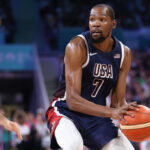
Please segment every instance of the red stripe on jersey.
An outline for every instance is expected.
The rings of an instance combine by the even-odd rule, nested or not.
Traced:
[[[62,117],[63,116],[59,116],[55,113],[54,108],[53,106],[52,108],[52,104],[53,102],[58,100],[58,98],[55,98],[51,100],[50,105],[46,113],[46,115],[48,122],[48,126],[50,127],[51,139],[52,137],[54,132],[59,122]]]

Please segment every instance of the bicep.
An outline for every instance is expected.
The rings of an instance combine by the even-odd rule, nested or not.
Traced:
[[[81,66],[76,64],[74,66],[74,60],[71,60],[71,64],[70,61],[66,59],[65,70],[66,86],[67,93],[70,93],[71,90],[73,90],[77,92],[78,93],[80,93],[81,89],[81,82],[82,72],[82,68]]]
[[[74,44],[70,44],[66,47],[65,58],[65,71],[66,85],[66,89],[67,95],[72,94],[70,93],[75,92],[79,94],[80,94],[81,90],[81,86],[82,72],[82,66],[84,62],[84,56],[83,58],[84,52],[83,54],[84,50],[80,48],[82,47]]]

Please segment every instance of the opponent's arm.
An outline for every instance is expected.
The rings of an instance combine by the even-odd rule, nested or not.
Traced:
[[[127,110],[126,112],[127,107],[120,109],[109,108],[101,105],[98,105],[94,103],[87,100],[80,96],[81,92],[81,88],[82,70],[82,65],[85,63],[86,59],[86,49],[84,41],[79,37],[77,37],[74,39],[67,45],[65,55],[65,67],[66,87],[66,101],[69,108],[71,110],[79,112],[86,114],[95,116],[102,117],[120,118],[120,115],[124,113],[124,114],[128,114]]]
[[[0,125],[2,126],[7,130],[15,132],[20,140],[22,140],[22,136],[21,135],[20,130],[17,123],[9,120],[1,114],[0,115]]]

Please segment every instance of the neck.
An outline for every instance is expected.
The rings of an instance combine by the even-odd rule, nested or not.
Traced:
[[[103,52],[110,52],[112,50],[114,43],[114,41],[112,37],[108,37],[108,38],[103,41],[104,42],[98,43],[93,43],[94,46],[98,49]]]

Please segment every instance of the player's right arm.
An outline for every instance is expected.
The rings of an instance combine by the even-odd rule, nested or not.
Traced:
[[[79,112],[90,115],[94,116],[103,117],[108,117],[112,118],[119,119],[119,114],[123,116],[123,114],[132,115],[127,112],[127,110],[129,108],[126,107],[118,109],[106,107],[101,105],[98,105],[92,102],[91,102],[80,96],[81,92],[81,88],[82,72],[82,66],[86,61],[87,56],[86,51],[86,47],[84,41],[81,37],[77,37],[72,40],[69,43],[66,48],[65,55],[65,68],[66,88],[66,101],[68,106],[70,110]]]

